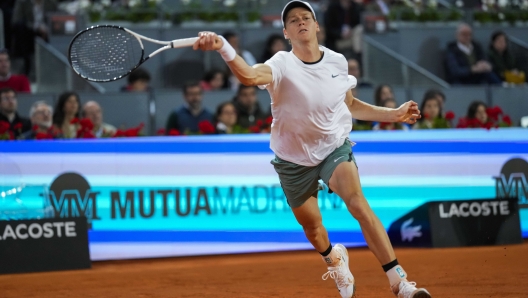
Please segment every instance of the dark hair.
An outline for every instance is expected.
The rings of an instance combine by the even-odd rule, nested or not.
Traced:
[[[3,49],[0,49],[0,54],[4,54],[8,56],[9,59],[10,57],[9,51],[5,48],[1,48]]]
[[[189,88],[196,87],[200,87],[201,90],[201,86],[199,82],[197,81],[188,81],[184,83],[183,88],[183,93],[186,94],[187,94]]]
[[[238,36],[235,32],[229,31],[225,32],[221,35],[227,40],[228,40],[233,37],[237,37]]]
[[[236,112],[236,108],[232,101],[227,101],[222,103],[217,107],[215,115],[215,120],[216,124],[219,120],[218,120],[223,110],[227,105],[231,105],[235,108],[235,112]]]
[[[79,118],[80,114],[81,105],[79,96],[77,93],[73,92],[65,92],[60,95],[56,105],[54,109],[53,120],[53,124],[58,126],[62,126],[65,116],[63,109],[67,100],[72,96],[76,96],[75,97],[78,103],[78,110],[75,116],[75,117]]]
[[[392,88],[388,85],[386,84],[382,84],[377,87],[375,91],[375,104],[376,106],[380,106],[381,102],[381,93],[384,87],[388,87],[391,91],[392,94],[393,92]]]
[[[1,88],[0,91],[0,97],[5,93],[11,92],[15,93],[15,97],[17,94],[17,93],[13,88],[9,87],[3,87],[5,88]]]
[[[285,40],[284,37],[279,34],[272,34],[267,38],[264,51],[262,57],[262,61],[263,63],[271,58],[271,57],[275,54],[271,52],[271,48],[274,43],[278,40],[279,40],[285,44]]]
[[[493,44],[496,40],[498,38],[503,35],[506,41],[506,44],[508,44],[508,37],[506,33],[502,31],[498,30],[498,31],[493,32],[491,36],[489,47],[490,50],[494,50],[493,45]],[[506,45],[506,48],[505,53],[508,49],[508,48]]]
[[[150,82],[151,78],[149,72],[141,68],[139,68],[135,70],[128,76],[128,83],[131,84],[141,80],[145,81]]]
[[[241,84],[240,84],[237,90],[237,96],[240,95],[241,92],[246,89],[254,89],[257,87],[253,86],[248,86]]]
[[[442,97],[443,102],[447,101],[446,100],[445,94],[441,91],[437,89],[430,89],[425,92],[423,100],[427,99],[428,98],[435,98],[438,96]]]
[[[439,113],[437,117],[439,118],[443,118],[442,106],[436,96],[436,94],[432,96],[426,96],[429,94],[426,92],[423,99],[420,107],[420,111],[423,113],[425,106],[427,102],[432,100],[437,101],[439,109]],[[420,122],[425,120],[425,114],[423,117],[418,120]]]
[[[467,112],[467,116],[466,114],[467,119],[475,119],[475,117],[478,107],[482,105],[483,106],[487,109],[487,105],[482,101],[480,101],[476,100],[478,101],[473,101],[469,106]]]
[[[209,82],[214,79],[215,75],[219,73],[223,75],[225,79],[226,74],[222,71],[217,69],[213,69],[205,73],[205,74],[203,78],[204,81]]]

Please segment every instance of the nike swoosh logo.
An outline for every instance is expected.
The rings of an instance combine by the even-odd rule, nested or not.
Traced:
[[[332,78],[334,78],[340,75],[332,75]]]
[[[338,158],[333,161],[336,162],[340,159],[344,157],[342,156]]]

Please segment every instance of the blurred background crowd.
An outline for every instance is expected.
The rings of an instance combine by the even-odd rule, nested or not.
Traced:
[[[74,34],[86,27],[99,24],[118,24],[155,39],[166,40],[195,36],[198,31],[209,30],[222,34],[248,64],[263,63],[279,51],[289,51],[290,47],[283,35],[280,23],[280,11],[287,1],[241,0],[87,0],[67,1],[45,0],[3,0],[0,5],[3,26],[0,40],[0,140],[76,138],[131,137],[145,135],[169,135],[269,133],[272,120],[267,92],[241,85],[216,53],[193,52],[189,49],[180,49],[161,54],[119,81],[105,84],[89,83],[77,77],[70,69],[66,59],[68,44]],[[413,126],[396,123],[375,123],[354,120],[354,130],[394,130],[468,128],[494,129],[499,127],[528,126],[528,89],[525,82],[528,62],[528,0],[505,1],[485,0],[462,1],[438,0],[324,0],[312,1],[321,30],[318,35],[319,43],[347,57],[349,73],[358,79],[358,86],[353,91],[355,96],[374,105],[394,108],[411,99],[419,103],[424,117]]]

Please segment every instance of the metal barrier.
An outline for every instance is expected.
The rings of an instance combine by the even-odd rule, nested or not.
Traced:
[[[365,79],[377,84],[386,84],[403,86],[407,88],[414,87],[450,88],[449,84],[435,75],[380,43],[365,34],[363,37],[363,66]]]
[[[71,68],[66,57],[52,46],[48,44],[38,37],[36,40],[35,52],[36,66],[36,78],[38,93],[51,92],[62,92],[67,90],[86,91],[96,91],[100,93],[105,93],[105,88],[96,83],[87,81],[77,76]]]

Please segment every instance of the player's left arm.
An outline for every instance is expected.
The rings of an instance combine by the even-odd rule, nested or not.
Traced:
[[[421,118],[420,112],[417,104],[413,101],[409,101],[403,104],[399,107],[395,109],[375,106],[364,102],[358,99],[353,96],[350,89],[346,94],[345,102],[353,117],[357,119],[366,121],[389,122],[404,122],[410,124],[414,124],[417,120]]]

